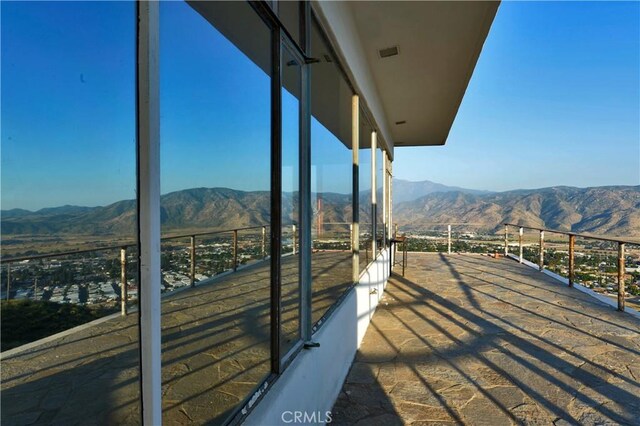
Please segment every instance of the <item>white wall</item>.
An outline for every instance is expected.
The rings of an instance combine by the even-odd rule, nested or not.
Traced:
[[[389,253],[386,249],[361,275],[360,281],[312,338],[319,343],[321,347],[302,350],[269,391],[248,416],[243,424],[248,425],[265,425],[288,424],[281,419],[284,412],[302,411],[310,414],[315,413],[321,417],[331,409],[341,389],[352,362],[383,292],[389,273]],[[287,413],[285,421],[291,417]]]

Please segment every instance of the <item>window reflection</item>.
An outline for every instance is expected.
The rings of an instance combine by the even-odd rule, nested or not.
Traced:
[[[300,294],[299,253],[300,249],[299,238],[300,234],[299,223],[299,165],[300,121],[301,66],[286,47],[282,50],[282,78],[283,86],[281,91],[282,97],[282,209],[281,286],[281,354],[282,358],[300,339]]]
[[[310,66],[311,80],[311,155],[312,259],[312,288],[313,292],[312,311],[312,319],[315,324],[351,285],[353,281],[352,272],[351,233],[352,211],[352,153],[350,148],[351,128],[351,111],[352,91],[336,66],[328,46],[320,34],[318,27],[314,22],[311,37],[312,56],[319,60]]]
[[[136,221],[136,126],[135,93],[136,35],[134,2],[3,2],[1,18],[2,188],[2,306],[1,351],[14,350],[13,356],[3,352],[1,424],[80,424],[91,418],[114,424],[134,424],[140,422],[138,315],[119,315],[137,306]],[[18,262],[6,261],[10,257],[24,259]],[[83,330],[69,330],[84,323]],[[65,336],[55,334],[69,329]],[[38,341],[49,336],[50,342]]]
[[[270,31],[249,5],[243,2],[160,2],[161,149],[162,225],[164,238],[162,250],[163,265],[162,341],[163,421],[168,424],[222,424],[238,410],[270,372],[270,263],[264,259],[268,253],[271,197],[270,190]]]

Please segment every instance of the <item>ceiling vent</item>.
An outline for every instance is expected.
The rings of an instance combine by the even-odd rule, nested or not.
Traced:
[[[392,47],[381,49],[379,49],[378,52],[380,58],[386,58],[398,55],[399,54],[399,50],[398,46],[394,46]]]

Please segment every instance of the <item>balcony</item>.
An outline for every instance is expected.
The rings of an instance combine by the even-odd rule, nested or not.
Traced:
[[[359,285],[379,306],[377,310],[363,310],[372,320],[332,412],[337,424],[379,421],[385,424],[438,421],[479,424],[491,417],[493,424],[562,420],[572,423],[632,423],[640,414],[640,367],[640,319],[622,313],[584,293],[560,284],[557,280],[510,259],[471,254],[409,253],[405,276],[393,274],[383,294],[364,284]],[[260,277],[269,273],[269,262],[259,262],[230,274],[198,283],[196,287],[170,293],[163,300],[163,416],[166,422],[222,423],[269,369],[269,288]],[[137,370],[137,314],[122,318],[115,316],[72,333],[64,333],[31,348],[4,355],[2,374],[3,389],[2,408],[10,424],[28,424],[32,422],[79,422],[89,416],[123,424],[139,418]],[[337,267],[349,266],[348,252],[320,251],[313,254],[314,295],[313,318],[316,323],[344,292],[345,284],[333,281]],[[285,301],[289,286],[295,285],[283,275],[283,330],[295,325],[295,310]],[[296,263],[297,255],[288,256],[283,263],[283,271],[293,271],[286,265]]]
[[[640,414],[640,319],[620,313],[588,295],[560,284],[557,280],[510,259],[468,254],[444,254],[410,253],[405,276],[392,275],[333,410],[335,424],[410,424],[422,422],[471,424],[635,424]]]
[[[329,413],[338,424],[449,422],[481,423],[633,423],[638,417],[638,313],[632,310],[640,298],[639,266],[625,274],[625,258],[640,266],[640,251],[614,239],[575,251],[575,234],[561,233],[545,241],[542,228],[523,238],[523,225],[555,224],[527,220],[528,208],[488,217],[484,234],[464,233],[454,242],[450,225],[444,243],[427,233],[419,244],[435,248],[436,254],[408,253],[409,262],[391,272],[400,214],[395,215],[393,181],[404,172],[395,149],[440,146],[447,142],[499,6],[499,2],[196,1],[136,2],[6,2],[2,15],[5,88],[3,124],[3,195],[0,294],[2,300],[2,424],[163,424],[260,425],[327,422]],[[406,216],[408,231],[434,220],[473,221],[433,215],[425,210],[425,217]],[[503,241],[499,222],[517,221],[521,238]],[[518,245],[520,263],[506,257]],[[567,274],[567,282],[552,279],[551,273]],[[624,121],[615,113],[616,132]],[[512,178],[500,168],[500,181]]]

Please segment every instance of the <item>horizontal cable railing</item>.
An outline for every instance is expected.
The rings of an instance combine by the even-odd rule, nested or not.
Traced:
[[[430,251],[450,254],[456,252],[487,253],[497,257],[502,255],[516,258],[519,262],[537,266],[540,271],[547,269],[568,279],[569,286],[573,286],[576,282],[597,292],[617,298],[618,310],[624,311],[627,294],[625,283],[626,246],[637,246],[640,251],[640,239],[612,236],[602,236],[508,223],[504,223],[504,236],[486,229],[486,224],[433,222],[417,225],[407,225],[401,234],[396,223],[394,235],[408,236],[408,251]],[[576,258],[589,260],[589,265],[584,265],[582,270],[576,270]],[[640,296],[640,286],[632,282],[630,287],[631,295]],[[517,228],[517,241],[509,241],[509,228]],[[640,278],[640,266],[631,269],[637,278]],[[576,251],[576,240],[581,241],[582,252]],[[510,246],[518,250],[517,255],[509,252]],[[525,234],[524,230],[535,231],[535,236]],[[616,281],[614,285],[607,280],[615,275]],[[558,236],[545,239],[545,233]],[[594,269],[598,279],[596,283],[593,277]],[[611,266],[613,257],[615,266]],[[566,245],[566,250],[561,249]]]
[[[640,239],[635,239],[619,237],[615,237],[601,236],[583,233],[578,233],[574,232],[551,229],[540,227],[525,226],[517,224],[509,223],[504,223],[505,226],[509,226],[513,227],[526,229],[530,230],[541,231],[569,236],[574,236],[586,239],[590,239],[604,241],[627,244],[640,245]]]
[[[537,264],[540,271],[545,270],[545,233],[559,235],[568,237],[568,251],[567,249],[568,263],[567,271],[568,279],[568,286],[573,287],[576,280],[576,238],[617,244],[617,258],[615,270],[617,281],[617,303],[619,311],[624,311],[626,294],[625,287],[625,249],[626,245],[636,245],[640,246],[640,240],[620,237],[599,236],[588,234],[578,233],[538,227],[526,226],[510,223],[504,223],[504,255],[509,257],[509,228],[513,227],[518,229],[518,254],[516,257],[522,264],[525,260],[524,230],[530,230],[538,232],[537,252]],[[606,248],[600,248],[601,252],[613,251]],[[600,270],[600,264],[596,267]]]
[[[50,253],[25,256],[5,257],[0,258],[0,264],[6,266],[6,299],[10,300],[12,285],[12,265],[39,260],[51,259],[105,252],[115,250],[119,251],[116,260],[119,264],[120,273],[119,280],[119,294],[115,296],[120,300],[120,310],[122,315],[127,315],[127,304],[129,300],[128,287],[129,276],[132,275],[129,266],[133,260],[130,255],[138,246],[133,242],[125,242],[121,244],[102,246],[88,249],[70,250]],[[238,234],[242,231],[260,230],[261,236],[259,258],[263,260],[267,258],[267,229],[270,225],[259,225],[230,229],[218,229],[210,231],[196,232],[174,235],[169,235],[161,238],[161,242],[172,241],[189,238],[189,285],[194,287],[196,283],[197,255],[197,242],[198,238],[217,236],[230,233],[232,237],[230,245],[231,253],[231,270],[236,271],[239,264]],[[297,238],[296,224],[290,224],[293,243],[291,248],[294,255],[297,249],[295,242]],[[38,294],[37,278],[35,278],[33,293],[36,299]]]

